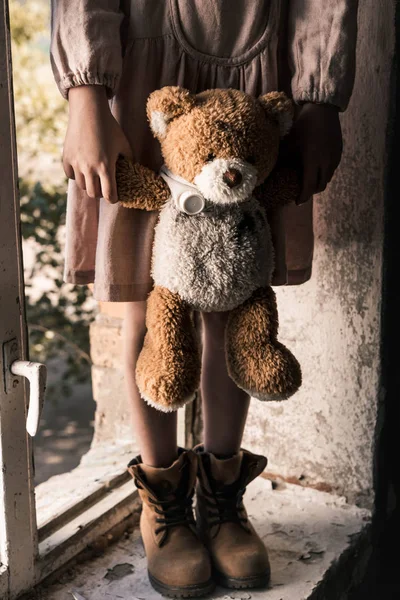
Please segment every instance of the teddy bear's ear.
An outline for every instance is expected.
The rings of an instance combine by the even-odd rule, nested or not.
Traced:
[[[150,94],[147,103],[147,116],[152,130],[155,136],[160,140],[164,138],[167,132],[168,124],[174,119],[191,111],[195,104],[195,95],[191,94],[188,90],[180,87],[172,86],[167,86]]]
[[[292,100],[288,98],[284,92],[271,92],[259,97],[258,99],[268,116],[278,121],[279,124],[281,137],[284,137],[290,130],[293,124],[294,108],[294,104]]]

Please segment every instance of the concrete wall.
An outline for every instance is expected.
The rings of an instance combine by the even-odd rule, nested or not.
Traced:
[[[281,321],[281,339],[291,347],[301,361],[305,383],[297,395],[285,403],[263,403],[253,400],[243,444],[269,456],[269,472],[346,494],[349,500],[367,504],[372,503],[372,469],[379,388],[380,302],[382,271],[384,172],[386,159],[385,140],[388,110],[390,69],[394,46],[394,0],[386,0],[378,5],[374,0],[364,0],[360,5],[357,79],[351,105],[342,119],[345,146],[342,164],[327,192],[315,198],[315,261],[312,281],[300,287],[277,290]],[[100,317],[92,326],[92,351],[94,362],[94,393],[98,406],[95,443],[115,439],[130,439],[130,426],[121,368],[121,305],[102,305]]]
[[[278,289],[278,304],[281,317],[281,338],[292,348],[302,365],[304,376],[304,385],[297,395],[285,403],[273,403],[266,405],[253,401],[244,443],[269,454],[269,470],[287,477],[303,477],[305,482],[322,482],[348,495],[350,499],[369,503],[372,499],[372,470],[380,369],[380,321],[382,272],[384,176],[386,160],[386,133],[390,87],[390,70],[394,47],[394,2],[389,0],[379,3],[369,0],[360,4],[356,85],[349,109],[343,116],[344,148],[343,161],[328,190],[315,199],[315,260],[312,280],[300,288]]]
[[[122,322],[120,312],[122,305],[116,304],[112,306],[103,305],[105,310],[112,314],[100,313],[91,326],[91,355],[93,363],[92,374],[93,394],[97,404],[95,418],[95,428],[93,444],[102,443],[128,443],[133,440],[131,420],[124,382],[122,346]],[[138,445],[134,444],[135,450]]]

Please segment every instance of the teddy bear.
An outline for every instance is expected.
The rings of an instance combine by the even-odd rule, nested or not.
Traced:
[[[283,400],[294,394],[301,385],[301,369],[294,355],[277,340],[278,318],[276,299],[270,284],[274,266],[274,254],[268,218],[269,211],[295,200],[300,189],[294,170],[278,166],[280,139],[290,130],[294,108],[293,103],[283,92],[272,92],[256,98],[235,89],[212,89],[195,95],[182,87],[168,86],[152,93],[147,100],[147,116],[154,136],[159,140],[164,164],[159,173],[119,156],[116,173],[119,202],[125,207],[159,212],[154,238],[151,270],[154,286],[147,299],[146,336],[137,362],[136,379],[141,396],[150,405],[164,412],[173,411],[194,399],[199,387],[201,364],[199,342],[193,319],[193,311],[229,311],[225,335],[225,350],[228,372],[235,384],[259,400]]]

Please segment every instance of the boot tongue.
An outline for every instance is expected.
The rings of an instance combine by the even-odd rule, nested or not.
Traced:
[[[190,481],[191,477],[195,477],[195,473],[196,469],[191,468],[192,458],[188,453],[182,453],[168,468],[159,468],[153,467],[143,464],[139,466],[149,487],[159,498],[167,498],[175,492],[182,485],[186,490],[190,490],[194,482]],[[182,480],[184,476],[186,481]]]
[[[222,459],[217,458],[213,454],[209,453],[211,475],[215,481],[224,485],[230,485],[236,482],[240,479],[242,484],[246,485],[262,473],[266,466],[267,460],[265,457],[253,454],[245,450],[241,450],[231,457]]]
[[[213,479],[217,482],[224,485],[229,485],[237,481],[240,475],[243,456],[243,452],[241,451],[231,457],[221,459],[210,453],[209,455],[210,459],[210,468]]]

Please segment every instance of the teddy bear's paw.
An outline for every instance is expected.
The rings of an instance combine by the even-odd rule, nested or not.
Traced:
[[[236,350],[229,349],[227,354],[229,375],[237,385],[251,396],[263,401],[282,400],[289,398],[298,390],[301,385],[302,378],[300,365],[292,353],[283,345],[276,341],[270,341],[258,347],[244,345]]]
[[[151,406],[163,412],[172,412],[194,400],[199,385],[200,375],[200,367],[192,357],[183,355],[176,355],[169,361],[167,356],[152,352],[147,348],[143,348],[137,363],[136,374],[136,381],[142,398]]]
[[[147,330],[142,349],[139,355],[136,368],[136,380],[141,396],[147,403],[161,411],[168,412],[174,411],[193,399],[200,383],[201,358],[197,337],[192,318],[192,312],[190,306],[181,299],[179,295],[162,286],[156,286],[150,294],[147,301],[146,318]]]

